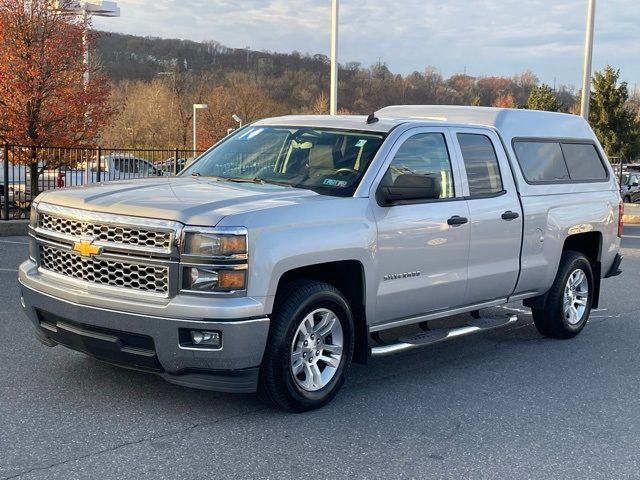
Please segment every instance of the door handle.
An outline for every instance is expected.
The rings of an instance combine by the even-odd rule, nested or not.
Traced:
[[[504,220],[510,221],[519,218],[519,212],[507,211],[502,214],[501,218]]]
[[[465,217],[461,217],[456,215],[457,216],[453,216],[447,220],[448,225],[455,226],[459,226],[468,223],[469,219]]]

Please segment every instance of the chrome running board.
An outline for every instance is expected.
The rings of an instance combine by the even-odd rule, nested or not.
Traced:
[[[490,318],[473,319],[463,326],[450,329],[441,329],[425,331],[412,335],[399,338],[397,343],[376,346],[371,348],[371,357],[378,357],[386,356],[450,340],[507,326],[516,323],[519,318],[515,315],[510,316]]]

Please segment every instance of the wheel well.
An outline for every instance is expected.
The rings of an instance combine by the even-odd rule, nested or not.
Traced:
[[[353,362],[366,363],[369,355],[368,332],[365,309],[365,278],[363,265],[358,261],[352,260],[311,265],[291,270],[282,275],[279,281],[277,292],[281,291],[282,286],[292,281],[301,279],[321,281],[333,286],[342,292],[349,304],[353,312],[355,333],[355,346]]]
[[[594,283],[594,293],[592,305],[593,308],[598,308],[599,304],[599,300],[601,277],[601,266],[600,262],[602,243],[602,234],[599,232],[588,232],[568,236],[563,246],[563,252],[568,251],[573,251],[581,253],[586,257],[591,265]],[[527,299],[522,303],[527,307],[538,309],[544,308],[547,300],[547,292],[543,295]]]
[[[594,265],[600,261],[601,256],[602,234],[599,232],[589,232],[569,236],[565,241],[563,251],[570,250],[579,252],[585,255],[591,264]]]

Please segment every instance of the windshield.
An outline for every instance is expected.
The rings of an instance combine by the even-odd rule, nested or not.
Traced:
[[[243,181],[261,183],[272,183],[287,186],[311,189],[319,193],[340,196],[352,195],[374,156],[384,140],[384,135],[379,133],[304,127],[286,127],[250,126],[240,131],[200,157],[198,161],[183,171],[181,175],[213,176],[232,181]]]

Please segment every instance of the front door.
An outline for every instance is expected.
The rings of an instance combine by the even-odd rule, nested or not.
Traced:
[[[440,180],[441,194],[440,199],[399,204],[384,208],[371,198],[378,228],[378,243],[377,247],[378,273],[376,318],[372,322],[378,324],[438,310],[452,308],[463,304],[467,279],[467,264],[469,244],[468,206],[459,189],[460,173],[450,154],[451,144],[448,128],[414,128],[406,132],[398,141],[390,153],[391,162],[384,167],[377,180],[376,187],[385,176],[395,177],[408,173],[429,175]]]

